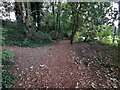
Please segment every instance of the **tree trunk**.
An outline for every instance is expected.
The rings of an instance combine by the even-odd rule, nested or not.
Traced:
[[[119,18],[118,29],[118,34],[119,38],[118,43],[118,59],[120,62],[120,18]],[[119,15],[120,17],[120,1],[118,2],[119,8]]]
[[[26,2],[26,6],[25,7],[25,3],[21,2],[15,2],[15,14],[18,24],[18,26],[21,26],[22,28],[22,26],[26,28],[26,29],[23,34],[26,38],[27,36],[28,31],[29,33],[29,27],[30,29],[31,23],[29,17],[29,11],[28,4],[29,6],[28,2]]]
[[[58,11],[58,31],[60,32],[61,27],[60,22],[60,11],[61,11],[59,6]],[[62,5],[61,4],[60,1],[58,4]]]
[[[20,26],[22,26],[20,27],[24,26],[23,21],[22,8],[22,2],[15,2],[15,7],[14,7],[16,19],[17,21],[17,28],[20,29],[19,25]],[[26,37],[26,34],[24,30],[22,33],[22,35]]]
[[[113,31],[113,38],[112,41],[114,45],[116,33],[116,25],[113,29],[112,27]]]
[[[78,7],[78,3],[74,4],[73,3],[72,16],[72,26],[73,26],[71,35],[71,39],[70,43],[73,44],[74,35],[76,34],[78,26],[78,21],[79,17],[78,10],[79,10]],[[74,6],[75,4],[75,8]]]
[[[22,13],[21,6],[22,2],[15,2],[15,7],[14,7],[16,19],[18,23],[22,23],[23,22],[22,19]]]
[[[43,15],[43,11],[42,10],[43,6],[43,2],[30,2],[30,4],[31,8],[30,8],[32,12],[33,21],[35,22],[36,32],[40,30],[41,28],[41,23],[40,25],[41,18]],[[37,27],[36,25],[37,22]]]
[[[61,11],[59,6],[58,5],[57,10],[56,21],[55,25],[56,23],[55,28],[56,26],[56,37],[59,38],[60,38],[61,25],[60,24],[60,11]],[[58,2],[59,5],[62,3]]]

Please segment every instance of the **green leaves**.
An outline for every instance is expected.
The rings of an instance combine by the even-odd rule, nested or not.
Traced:
[[[3,77],[2,83],[3,87],[8,88],[12,85],[12,80],[13,82],[14,78],[13,74],[12,74],[7,71],[3,71],[2,74],[2,79]]]
[[[100,38],[98,40],[103,43],[110,44],[112,43],[112,26],[108,26],[102,25],[98,28],[97,34],[97,38]]]
[[[6,49],[3,49],[2,54],[0,54],[0,59],[5,60],[5,59],[9,59],[14,57],[14,54],[11,54],[10,50]]]
[[[17,24],[20,26],[15,30],[11,30],[7,29],[5,32],[4,38],[1,40],[4,40],[6,44],[12,45],[25,46],[29,46],[29,43],[31,40],[32,39],[34,43],[34,40],[42,40],[42,35],[44,38],[44,35],[40,34],[38,31],[45,33],[45,39],[52,41],[52,39],[56,40],[59,39],[63,39],[65,35],[72,36],[70,35],[73,29],[72,27],[73,25],[75,26],[77,31],[81,33],[79,38],[89,36],[89,37],[93,36],[93,39],[97,37],[99,37],[100,38],[109,36],[112,33],[107,30],[107,31],[100,30],[103,32],[95,32],[99,29],[93,27],[99,27],[102,25],[112,25],[118,18],[118,13],[117,9],[114,9],[112,3],[110,2],[70,2],[64,3],[58,2],[60,3],[52,2],[41,2],[37,3],[35,2],[25,3],[21,3],[20,5],[19,1],[16,5],[16,2],[15,5],[16,7],[18,3],[23,9],[25,6],[25,10],[26,14],[31,14],[26,16],[28,20],[26,23],[27,26],[31,25],[32,26],[27,28],[30,30],[25,29],[22,24]],[[14,26],[11,24],[5,25],[6,26],[11,26],[15,27],[17,26],[13,23],[15,26]],[[17,13],[20,11],[22,14],[22,9],[20,10],[16,10],[16,13]],[[23,8],[22,4],[24,4],[24,6]],[[17,14],[16,15],[16,17],[18,17]],[[23,17],[21,20],[21,22],[23,18],[24,19]],[[98,36],[95,35],[100,35]]]
[[[13,79],[14,81],[14,77],[13,74],[9,72],[5,69],[4,70],[5,66],[7,68],[11,67],[11,65],[14,65],[14,61],[10,60],[15,56],[10,52],[11,51],[7,49],[3,49],[1,54],[0,55],[0,64],[4,65],[3,66],[2,70],[3,69],[1,72],[2,74],[2,86],[6,88],[10,87],[12,84]]]

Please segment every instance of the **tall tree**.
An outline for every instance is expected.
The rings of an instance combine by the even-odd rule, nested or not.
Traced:
[[[72,45],[74,36],[75,35],[78,28],[79,15],[79,11],[78,13],[80,6],[80,4],[76,2],[77,3],[73,3],[71,4],[72,10],[72,27],[71,40],[70,42]]]
[[[15,2],[15,14],[18,24],[18,25],[22,25],[25,26],[26,29],[23,34],[27,37],[27,33],[28,33],[31,26],[31,23],[29,13],[29,8],[28,10],[29,6],[28,8],[29,4],[28,2]]]
[[[43,8],[42,10],[43,6],[43,2],[30,2],[31,10],[33,19],[35,23],[36,29],[36,31],[39,31],[41,27],[40,22],[43,15]]]
[[[118,26],[118,33],[119,37],[118,44],[118,60],[120,60],[120,1],[118,2],[119,8],[119,17],[118,21],[119,19]]]

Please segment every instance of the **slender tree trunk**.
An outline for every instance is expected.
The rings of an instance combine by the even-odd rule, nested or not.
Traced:
[[[115,39],[116,31],[116,27],[114,27],[113,32],[113,40],[112,41],[114,45]]]
[[[56,25],[55,21],[56,23],[55,18],[55,3],[53,2],[51,2],[52,6],[52,11],[53,15],[54,25],[53,30],[57,31],[56,30]]]
[[[41,23],[41,18],[43,15],[43,11],[42,10],[43,6],[43,2],[30,2],[30,7],[31,5],[30,11],[31,9],[32,14],[31,14],[33,18],[34,23],[35,21],[36,33],[38,30],[39,32],[41,28],[41,24],[40,21]],[[37,27],[36,25],[37,22]]]
[[[38,10],[37,13],[37,21],[36,19],[38,26],[37,27],[37,31],[39,31],[41,26],[40,25],[40,14]]]
[[[73,26],[71,35],[71,39],[70,43],[73,44],[74,35],[76,34],[78,26],[79,15],[78,12],[79,8],[78,10],[78,3],[74,4],[76,6],[74,7],[73,5],[72,14],[72,26]]]
[[[59,34],[59,7],[57,7],[57,13],[56,20],[56,24],[57,34],[57,38]]]
[[[51,2],[52,10],[53,15],[55,15],[54,7],[55,3],[53,2]]]
[[[14,7],[15,11],[15,15],[18,23],[22,23],[22,13],[21,6],[22,2],[15,2],[15,9]]]
[[[61,14],[60,10],[61,11],[59,6],[58,11],[58,29],[59,33],[61,29],[60,20],[60,12]],[[61,5],[60,1],[59,4]]]
[[[72,31],[70,39],[71,39],[70,42],[72,44],[73,44],[73,40],[75,32],[74,28],[75,30],[75,10],[74,12],[75,8],[72,8]],[[74,7],[73,5],[72,7]]]
[[[56,37],[59,38],[60,36],[61,27],[60,22],[60,10],[61,12],[59,5],[57,8],[56,17],[55,29],[56,27],[55,31],[56,29]],[[57,3],[60,5],[60,2]]]
[[[118,59],[120,62],[120,18],[119,18],[118,29],[118,38],[119,36],[118,45]],[[120,1],[118,2],[119,8],[119,15],[120,17]]]

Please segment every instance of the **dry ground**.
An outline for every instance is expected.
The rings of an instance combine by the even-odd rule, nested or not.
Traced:
[[[102,63],[101,59],[104,60],[104,58],[108,58],[109,61],[113,60],[112,59],[111,55],[112,51],[106,52],[111,49],[106,46],[98,45],[92,45],[85,43],[80,43],[82,44],[75,43],[72,45],[70,45],[68,40],[64,40],[64,41],[57,42],[51,45],[43,47],[33,48],[28,48],[12,46],[8,46],[5,48],[11,49],[11,50],[15,55],[14,62],[15,60],[16,68],[12,68],[14,72],[17,77],[12,87],[19,88],[44,88],[42,87],[49,88],[110,88],[114,87],[115,88],[120,86],[119,82],[116,77],[111,77],[111,73],[106,71],[108,70],[103,66],[102,67],[101,61]],[[100,58],[100,56],[105,54],[109,56],[102,58]],[[115,75],[119,76],[119,71],[116,68],[117,75],[115,72]]]

